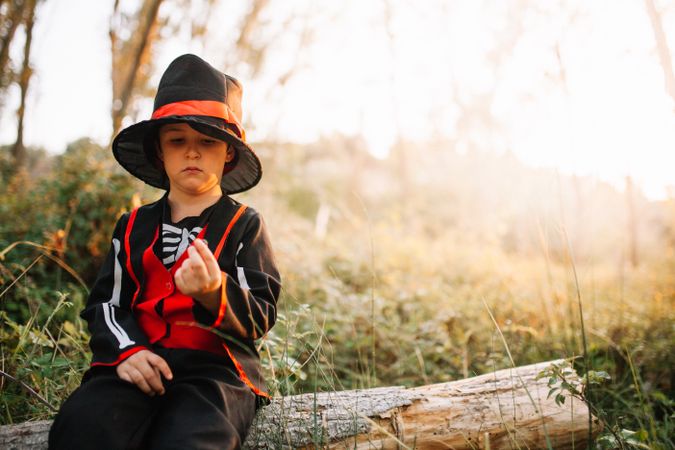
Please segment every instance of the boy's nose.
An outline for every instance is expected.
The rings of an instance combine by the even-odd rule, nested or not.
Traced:
[[[189,158],[196,158],[200,157],[200,154],[198,150],[197,145],[193,142],[189,141],[187,145],[186,152],[186,156]]]

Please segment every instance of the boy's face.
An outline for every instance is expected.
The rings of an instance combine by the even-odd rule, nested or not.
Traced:
[[[224,142],[198,132],[185,123],[176,123],[162,126],[159,131],[159,146],[158,153],[170,182],[170,191],[180,191],[189,195],[198,195],[211,192],[215,190],[220,190],[220,184],[225,164],[233,160],[234,156],[234,150]]]

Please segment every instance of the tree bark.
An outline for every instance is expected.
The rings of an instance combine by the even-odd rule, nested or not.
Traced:
[[[582,449],[587,447],[588,409],[584,403],[568,397],[561,406],[548,396],[547,379],[536,380],[537,373],[559,360],[497,371],[468,379],[414,388],[393,387],[299,395],[277,398],[260,411],[245,443],[245,449],[307,448],[392,449],[407,448],[426,449],[529,448]],[[16,449],[45,449],[50,421],[0,427],[0,448]],[[593,418],[593,437],[601,428],[597,419]]]
[[[27,1],[18,1],[10,3],[7,14],[8,15],[2,19],[8,21],[9,23],[6,34],[2,36],[2,46],[0,46],[0,91],[6,87],[11,81],[11,77],[9,73],[12,69],[9,65],[9,52],[16,30],[23,19],[25,7],[27,6]]]
[[[645,5],[650,21],[654,35],[660,62],[663,71],[665,88],[668,95],[675,101],[675,76],[673,68],[672,59],[667,40],[662,24],[661,16],[656,8],[653,0],[645,0]]]
[[[33,72],[30,63],[30,57],[37,0],[26,0],[27,8],[24,21],[25,31],[25,39],[22,69],[19,77],[20,95],[20,104],[17,113],[17,135],[16,140],[12,148],[12,154],[15,165],[15,169],[19,169],[25,165],[26,155],[26,151],[23,141],[26,98],[30,82]]]
[[[139,34],[137,45],[131,48],[129,55],[116,55],[117,33],[111,24],[110,34],[113,68],[112,78],[114,82],[121,79],[121,86],[113,86],[113,94],[112,117],[113,130],[111,141],[121,128],[123,118],[127,113],[136,85],[137,73],[144,59],[148,57],[153,41],[152,33],[157,23],[159,8],[163,0],[146,0],[139,10],[139,29],[132,31]],[[124,76],[119,78],[116,74],[116,70],[124,70]],[[131,60],[128,64],[116,64],[120,61],[124,61],[127,57]],[[117,12],[120,3],[116,0],[113,15]]]

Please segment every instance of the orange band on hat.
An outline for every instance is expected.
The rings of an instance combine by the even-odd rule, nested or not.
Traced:
[[[245,133],[237,117],[231,110],[228,105],[222,102],[205,100],[194,100],[171,103],[163,106],[154,111],[151,117],[153,119],[157,119],[169,116],[198,115],[215,117],[223,119],[226,123],[234,125],[240,138],[245,141]]]

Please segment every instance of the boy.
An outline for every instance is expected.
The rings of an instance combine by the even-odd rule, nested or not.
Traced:
[[[159,83],[152,118],[123,129],[113,141],[113,155],[127,171],[149,184],[168,191],[160,200],[121,216],[113,234],[111,248],[81,316],[87,320],[91,334],[92,363],[79,388],[64,403],[50,431],[49,447],[54,449],[199,448],[227,449],[240,447],[252,422],[259,399],[266,396],[255,340],[263,336],[274,324],[280,281],[262,218],[252,209],[240,204],[226,196],[255,186],[262,175],[260,161],[246,142],[241,124],[241,84],[194,55],[183,55],[170,64]]]

